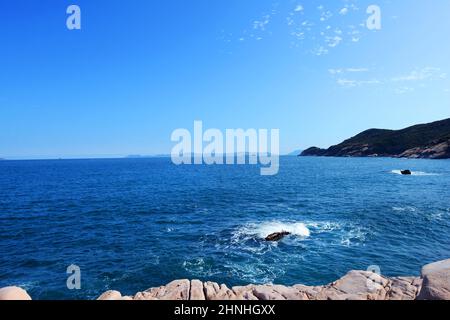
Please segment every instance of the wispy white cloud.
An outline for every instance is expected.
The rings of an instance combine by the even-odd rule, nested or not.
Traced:
[[[447,74],[443,72],[440,68],[430,67],[424,67],[426,68],[418,69],[414,70],[407,74],[394,77],[391,80],[394,82],[421,81],[426,80],[428,80],[445,79],[447,76]]]
[[[322,12],[320,17],[320,21],[323,22],[329,20],[333,15],[334,14],[330,11],[324,11],[326,12]]]
[[[340,79],[337,79],[337,84],[343,87],[351,88],[354,87],[359,87],[367,85],[378,85],[383,83],[381,81],[377,79],[363,80],[355,80],[342,78],[338,78]]]
[[[328,46],[333,48],[337,46],[342,42],[343,38],[339,36],[334,36],[332,37],[327,37],[325,38],[325,42],[326,42]]]
[[[361,23],[352,13],[360,9],[356,6],[357,0],[339,0],[341,4],[336,5],[319,4],[314,6],[310,4],[306,5],[301,0],[297,0],[287,9],[282,9],[279,5],[278,1],[274,1],[271,9],[260,15],[260,17],[251,21],[247,28],[241,33],[234,34],[233,36],[225,35],[223,39],[227,42],[241,42],[251,40],[257,40],[264,39],[281,29],[273,27],[281,22],[287,25],[288,29],[288,33],[292,38],[289,40],[291,47],[299,48],[303,48],[306,52],[321,56],[329,54],[345,43],[351,45],[356,45],[366,33],[366,27],[365,23]],[[365,12],[361,12],[362,17],[365,18]],[[349,22],[351,18],[352,23]]]
[[[370,70],[367,68],[339,68],[335,69],[330,69],[328,70],[330,74],[334,75],[338,74],[349,73],[368,72]]]
[[[312,53],[316,55],[317,56],[321,56],[326,55],[330,52],[329,51],[326,47],[322,46],[317,47],[316,49],[312,50]]]
[[[341,15],[346,15],[349,11],[349,9],[345,7],[343,8],[339,11],[340,16]]]
[[[401,87],[395,88],[395,92],[398,94],[404,94],[412,92],[416,89],[412,88],[414,87],[402,86]]]
[[[346,72],[367,72],[370,70],[367,68],[348,68],[347,67]]]
[[[303,6],[299,4],[299,5],[296,6],[294,10],[294,12],[301,12],[305,9],[304,8]]]
[[[255,20],[253,23],[253,29],[258,30],[265,31],[266,27],[270,22],[271,15],[266,15],[260,20]]]
[[[320,4],[314,8],[308,7],[293,7],[286,17],[286,22],[290,29],[290,34],[293,38],[292,43],[294,47],[299,47],[309,41],[314,42],[315,48],[311,52],[316,55],[324,55],[328,54],[345,42],[352,44],[359,42],[363,35],[366,28],[365,23],[357,24],[346,24],[345,19],[351,19],[344,17],[360,9],[354,4],[354,0],[341,0],[342,4],[340,7],[331,9],[331,7]],[[308,20],[303,19],[303,13],[308,14]],[[297,15],[300,12],[302,16]]]
[[[385,77],[383,80],[376,77],[361,76],[372,71],[368,68],[333,68],[328,70],[329,74],[334,78],[339,86],[346,88],[354,88],[369,85],[387,85],[394,90],[395,93],[400,94],[405,94],[413,92],[417,89],[423,88],[427,86],[427,81],[438,81],[447,79],[447,74],[439,68],[433,67],[424,67],[426,68],[416,69],[403,75],[391,77]]]

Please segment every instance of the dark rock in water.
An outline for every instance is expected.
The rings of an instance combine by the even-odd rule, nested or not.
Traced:
[[[413,173],[409,170],[402,170],[401,173],[403,175],[410,175]]]
[[[279,232],[273,233],[266,237],[265,240],[268,241],[279,241],[285,237],[286,236],[290,235],[290,232],[288,232],[282,231],[284,232]]]

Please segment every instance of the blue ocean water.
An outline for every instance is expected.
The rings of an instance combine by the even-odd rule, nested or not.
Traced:
[[[244,285],[250,283],[304,284],[315,285],[331,282],[353,269],[366,269],[371,265],[378,265],[384,275],[418,275],[421,266],[429,262],[450,258],[450,160],[424,160],[349,158],[309,158],[281,157],[280,174],[276,176],[262,177],[257,166],[175,166],[167,158],[98,160],[10,161],[0,161],[0,287],[16,284],[27,289],[34,299],[65,299],[94,298],[107,289],[116,289],[127,295],[182,278],[195,278],[234,285]],[[76,263],[81,269],[81,290],[68,290],[66,286],[66,267]],[[262,240],[269,233],[283,230],[292,231],[292,235],[277,243],[268,243]],[[398,170],[407,168],[413,170],[413,176],[401,176]]]

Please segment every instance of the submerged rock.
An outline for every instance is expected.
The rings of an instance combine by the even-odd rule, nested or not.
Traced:
[[[282,231],[283,232],[278,232],[270,234],[270,235],[265,238],[266,241],[279,241],[285,237],[286,236],[290,235],[290,232]]]
[[[402,170],[401,173],[403,175],[410,175],[413,173],[409,170]]]

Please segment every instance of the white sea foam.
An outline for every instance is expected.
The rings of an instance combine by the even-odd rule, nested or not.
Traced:
[[[251,234],[255,235],[260,238],[264,239],[269,235],[276,232],[284,232],[282,231],[288,232],[292,235],[302,238],[306,238],[310,236],[310,231],[307,226],[303,223],[297,222],[287,222],[274,221],[270,222],[266,222],[259,224],[255,224],[251,226],[247,226],[246,230],[247,234]]]
[[[332,232],[336,230],[338,230],[342,228],[341,224],[337,222],[309,222],[305,224],[307,225],[306,226],[315,233],[319,233],[317,234],[328,232]]]
[[[393,212],[394,211],[401,212],[406,212],[404,211],[411,212],[416,212],[417,210],[418,209],[412,206],[406,206],[404,207],[392,207]]]
[[[341,245],[348,247],[352,245],[356,245],[363,244],[366,240],[366,239],[370,234],[370,233],[369,229],[362,227],[354,226],[344,234],[341,237]]]
[[[440,175],[435,173],[430,173],[419,171],[411,171],[411,175],[414,176],[435,176]],[[391,173],[395,174],[402,175],[402,170],[392,170]]]
[[[325,221],[311,221],[297,222],[271,221],[273,222],[249,223],[241,226],[234,230],[231,239],[231,246],[237,246],[247,252],[257,256],[261,256],[276,249],[280,243],[276,242],[269,242],[261,241],[270,234],[276,232],[286,231],[292,234],[286,238],[285,244],[297,246],[304,246],[311,245],[311,242],[303,242],[309,240],[313,241],[315,246],[337,245],[350,246],[363,244],[372,233],[369,228],[349,223],[345,223]]]

